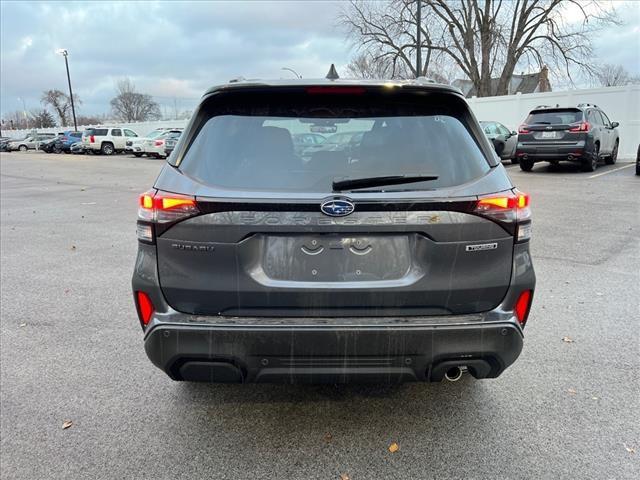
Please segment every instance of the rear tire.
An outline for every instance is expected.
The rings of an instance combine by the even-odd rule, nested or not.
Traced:
[[[616,140],[616,142],[612,151],[611,155],[605,159],[605,163],[608,165],[612,165],[616,163],[618,153],[619,141],[620,140]]]
[[[518,164],[519,162],[518,158],[514,156],[510,160],[511,164]]]
[[[101,151],[103,154],[108,156],[113,154],[115,150],[113,144],[106,142],[104,143],[103,143],[101,147]]]
[[[24,152],[28,150],[28,149],[26,145],[20,145],[18,149],[20,150],[18,151]]]
[[[141,153],[133,153],[134,156],[138,158],[142,157],[143,154]]]
[[[600,147],[599,143],[595,143],[593,154],[589,156],[582,165],[582,170],[586,172],[592,172],[597,169],[600,157],[599,151]]]
[[[531,159],[520,158],[519,163],[521,170],[527,172],[531,171],[534,165],[534,161]]]

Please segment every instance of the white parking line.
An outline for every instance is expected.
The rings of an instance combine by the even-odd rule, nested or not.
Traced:
[[[589,176],[588,178],[590,179],[598,177],[612,173],[620,170],[634,166],[635,166],[635,162],[630,164],[626,165],[610,170],[604,172]]]

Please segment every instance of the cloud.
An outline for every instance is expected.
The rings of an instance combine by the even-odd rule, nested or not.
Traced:
[[[53,88],[68,90],[63,58],[54,52],[59,48],[67,48],[74,92],[84,101],[79,111],[83,114],[107,113],[118,79],[130,76],[140,91],[156,96],[156,101],[172,109],[175,101],[184,109],[192,109],[205,89],[238,76],[249,78],[290,78],[293,74],[281,68],[290,67],[306,78],[323,77],[331,63],[336,63],[340,72],[351,56],[351,46],[336,21],[344,2],[338,1],[169,2],[66,2],[44,3],[23,1],[19,2],[0,2],[0,85],[0,111],[5,112],[23,108],[17,97],[25,98],[28,108],[37,108],[42,91]],[[637,2],[615,4],[625,25],[604,29],[594,41],[597,54],[609,63],[621,63],[629,70],[639,74],[640,10]]]
[[[74,92],[83,99],[82,113],[102,113],[108,111],[108,102],[114,94],[116,81],[126,76],[132,79],[140,91],[156,96],[158,101],[173,104],[173,97],[193,103],[210,86],[240,76],[248,78],[275,78],[291,75],[281,70],[284,66],[293,68],[306,77],[323,76],[332,62],[342,65],[348,63],[349,51],[345,46],[344,35],[334,24],[341,2],[129,2],[95,2],[83,4],[68,2],[49,4],[25,2],[2,2],[2,37],[1,110],[6,113],[19,107],[17,97],[26,98],[28,108],[37,107],[41,92],[52,87],[67,91],[64,61],[54,50],[67,48]]]

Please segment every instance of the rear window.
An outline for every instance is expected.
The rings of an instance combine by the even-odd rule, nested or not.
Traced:
[[[534,111],[530,113],[525,122],[527,125],[541,124],[554,125],[571,124],[581,122],[583,117],[582,111],[577,109],[560,109],[556,110]]]
[[[333,180],[392,175],[437,175],[439,180],[389,187],[378,187],[372,190],[421,190],[453,186],[465,183],[484,175],[491,168],[469,128],[470,116],[466,106],[450,95],[439,95],[448,101],[431,101],[422,108],[418,101],[394,103],[387,99],[378,104],[374,101],[343,99],[316,99],[300,101],[258,104],[255,99],[238,105],[214,105],[207,108],[199,132],[178,166],[184,173],[208,185],[229,189],[301,192],[331,192]],[[326,141],[304,149],[295,141],[300,135],[321,132],[326,136]]]
[[[91,128],[86,130],[85,133],[87,135],[102,136],[106,136],[108,133],[108,129],[95,129]]]

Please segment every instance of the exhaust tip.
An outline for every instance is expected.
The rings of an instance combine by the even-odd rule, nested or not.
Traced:
[[[461,368],[456,366],[451,368],[446,371],[445,376],[446,379],[451,382],[455,382],[461,379],[464,371]]]

